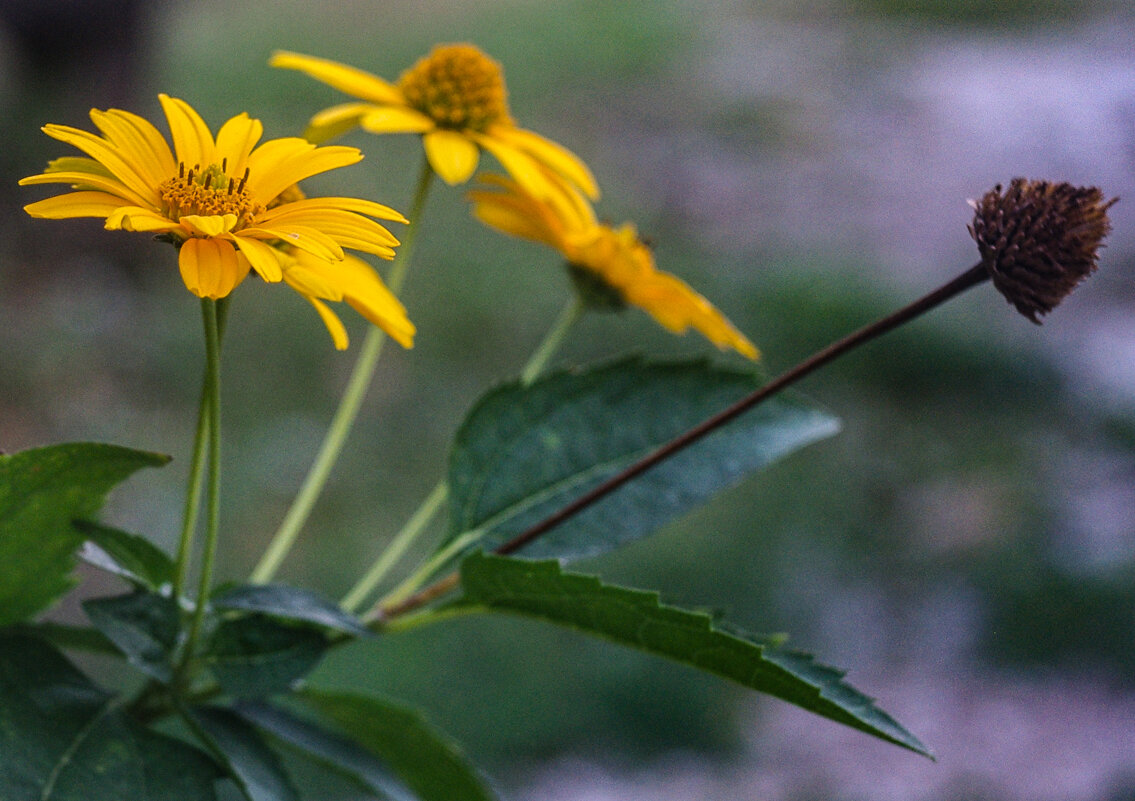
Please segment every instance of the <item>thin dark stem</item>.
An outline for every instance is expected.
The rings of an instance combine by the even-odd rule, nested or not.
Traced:
[[[925,313],[967,289],[989,279],[990,275],[984,264],[979,263],[944,285],[901,309],[850,334],[814,354],[744,398],[667,443],[538,523],[493,550],[500,555],[513,553],[621,487],[641,474],[729,422],[750,409],[843,354]],[[382,618],[387,620],[418,608],[453,589],[459,580],[452,574],[394,606],[382,610]]]
[[[497,555],[513,553],[656,465],[734,419],[743,413],[843,354],[911,320],[969,288],[989,278],[989,274],[983,264],[978,264],[943,286],[897,311],[848,335],[814,354],[744,398],[662,446],[561,509],[495,549]]]

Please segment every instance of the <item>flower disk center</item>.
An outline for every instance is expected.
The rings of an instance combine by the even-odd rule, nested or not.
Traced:
[[[503,75],[499,64],[471,44],[440,45],[402,74],[398,84],[409,105],[430,117],[441,128],[482,132],[495,122],[511,123]]]
[[[197,165],[187,170],[181,163],[178,176],[164,181],[159,187],[163,213],[170,219],[176,220],[190,215],[211,216],[236,215],[238,222],[237,227],[242,227],[266,208],[252,197],[247,190],[248,169],[240,180],[233,179],[225,173],[225,165],[211,165],[203,170]]]

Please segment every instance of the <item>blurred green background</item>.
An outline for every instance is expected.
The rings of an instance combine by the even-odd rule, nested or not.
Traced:
[[[202,361],[197,305],[178,280],[172,252],[141,237],[103,232],[98,221],[34,222],[19,207],[46,194],[14,183],[69,150],[37,131],[46,121],[90,128],[86,110],[116,105],[159,120],[158,91],[188,99],[214,128],[240,110],[263,119],[268,137],[298,134],[311,114],[343,97],[301,75],[265,66],[274,48],[343,60],[392,79],[437,42],[473,41],[504,64],[514,118],[580,153],[604,187],[601,217],[633,220],[654,243],[660,267],[686,278],[760,345],[770,374],[960,272],[975,260],[965,200],[1017,175],[1100,185],[1106,194],[1135,198],[1135,16],[1128,2],[855,0],[656,2],[436,0],[323,4],[290,0],[123,3],[0,1],[0,171],[0,449],[8,452],[64,440],[101,440],[173,453],[175,464],[136,477],[113,496],[105,518],[170,546],[175,539]],[[1124,199],[1098,273],[1038,329],[985,286],[807,380],[804,390],[844,419],[843,434],[797,454],[651,539],[580,567],[688,605],[716,609],[749,630],[782,632],[849,676],[937,752],[937,764],[682,668],[525,621],[463,620],[341,650],[318,671],[322,684],[375,688],[419,704],[466,748],[511,799],[1135,799],[1135,218]],[[414,350],[388,349],[349,448],[281,578],[339,597],[434,484],[461,416],[481,392],[517,371],[567,298],[569,283],[550,252],[488,232],[469,217],[461,188],[439,187],[431,197],[405,300],[420,333]],[[338,351],[300,297],[250,280],[234,295],[225,355],[226,486],[222,578],[246,576],[302,479],[354,359]],[[368,155],[361,165],[311,181],[311,192],[354,194],[407,208],[421,148],[414,137],[346,137]],[[710,354],[696,334],[677,339],[638,312],[585,318],[560,356],[570,364],[636,351],[662,356]],[[344,314],[357,346],[364,328],[348,309]],[[83,594],[113,587],[87,573]]]

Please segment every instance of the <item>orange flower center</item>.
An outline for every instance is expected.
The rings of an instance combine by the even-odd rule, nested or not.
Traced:
[[[495,122],[511,123],[504,80],[500,65],[474,46],[466,44],[440,45],[402,74],[398,84],[409,105],[430,117],[441,128],[482,132]]]
[[[159,187],[163,214],[173,221],[185,216],[221,216],[232,213],[238,220],[237,228],[246,225],[257,215],[264,211],[265,207],[251,196],[246,187],[249,174],[247,168],[243,177],[238,181],[227,175],[225,170],[227,165],[224,161],[221,166],[214,164],[203,170],[197,165],[187,170],[183,162],[179,167],[179,175],[163,182]]]

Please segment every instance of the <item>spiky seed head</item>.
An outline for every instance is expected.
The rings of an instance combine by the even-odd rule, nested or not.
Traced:
[[[1005,191],[999,183],[977,201],[969,201],[976,213],[968,229],[978,246],[982,261],[999,292],[1025,316],[1039,324],[1038,316],[1049,312],[1096,268],[1097,252],[1110,228],[1106,210],[1119,199],[1105,200],[1097,187],[1076,187],[1070,184],[1014,178]]]

